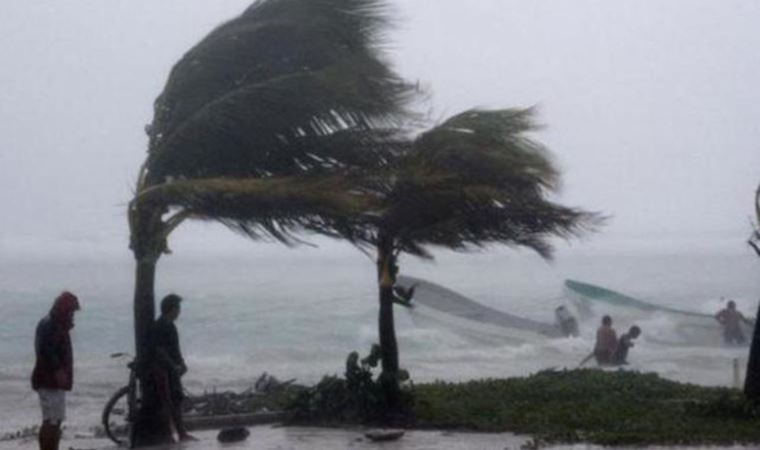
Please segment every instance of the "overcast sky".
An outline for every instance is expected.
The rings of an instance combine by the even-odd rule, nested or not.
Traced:
[[[432,117],[440,119],[472,106],[503,107],[537,105],[544,128],[537,137],[550,147],[564,173],[561,201],[614,216],[599,237],[642,235],[736,236],[738,246],[748,232],[754,190],[760,176],[760,1],[671,0],[621,1],[395,0],[401,23],[390,37],[389,55],[402,75],[430,87]],[[238,14],[251,2],[243,0],[3,0],[0,4],[0,182],[0,256],[44,245],[77,247],[80,242],[126,251],[127,231],[124,210],[147,145],[143,127],[152,120],[152,102],[160,92],[173,63],[217,24]],[[233,241],[222,227],[198,226],[181,231],[181,240],[218,239]]]

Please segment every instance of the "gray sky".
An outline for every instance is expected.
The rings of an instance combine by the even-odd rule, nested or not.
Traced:
[[[419,80],[432,90],[431,115],[440,119],[472,106],[499,107],[538,105],[544,128],[537,137],[551,148],[564,172],[563,202],[613,215],[612,222],[590,242],[626,236],[734,236],[738,247],[748,232],[754,190],[760,180],[760,26],[760,1],[671,0],[623,1],[396,0],[401,22],[391,37],[390,56],[404,77]],[[117,252],[124,251],[128,235],[123,210],[147,146],[143,127],[152,119],[152,102],[160,92],[173,62],[218,23],[240,13],[250,1],[166,0],[3,0],[0,4],[0,62],[0,211],[0,256],[48,246],[76,252],[84,246],[101,246]],[[219,226],[191,226],[180,231],[178,240],[201,246],[211,240],[240,244]]]

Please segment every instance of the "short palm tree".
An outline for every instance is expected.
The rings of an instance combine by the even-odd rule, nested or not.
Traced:
[[[424,258],[431,258],[430,247],[437,247],[466,251],[494,244],[530,248],[546,259],[552,256],[551,237],[569,238],[593,228],[603,220],[599,215],[555,203],[548,197],[558,189],[559,174],[547,150],[527,134],[535,129],[531,109],[505,109],[501,110],[470,110],[454,116],[418,136],[408,147],[408,151],[383,176],[373,179],[368,190],[378,197],[382,205],[353,239],[356,243],[374,246],[377,256],[379,288],[379,331],[383,370],[382,379],[392,403],[398,388],[399,359],[394,324],[392,287],[398,268],[397,261],[399,254],[405,253]]]
[[[130,245],[137,262],[134,304],[137,362],[145,362],[150,328],[155,316],[154,283],[157,260],[167,251],[167,236],[187,218],[218,221],[252,238],[269,237],[288,244],[297,242],[294,232],[304,229],[335,236],[344,235],[361,211],[367,210],[366,198],[352,188],[357,172],[386,166],[399,153],[400,125],[409,119],[406,104],[414,95],[414,87],[402,81],[383,60],[378,49],[380,32],[389,20],[382,0],[264,0],[254,3],[241,16],[218,27],[185,54],[173,68],[163,91],[155,102],[153,122],[146,128],[149,136],[148,154],[139,174],[135,195],[128,207]],[[136,445],[146,445],[167,440],[168,428],[146,407],[137,422]],[[144,389],[145,405],[156,404],[149,389]]]

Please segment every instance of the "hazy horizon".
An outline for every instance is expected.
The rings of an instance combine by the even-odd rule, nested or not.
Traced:
[[[551,149],[564,174],[560,201],[611,216],[611,222],[597,234],[569,246],[559,243],[560,252],[589,248],[658,248],[661,244],[690,251],[696,243],[738,253],[745,251],[754,190],[760,180],[760,127],[756,126],[760,111],[760,64],[755,47],[760,40],[760,3],[749,1],[644,1],[629,3],[586,0],[571,3],[480,0],[467,5],[454,1],[395,0],[400,24],[389,33],[388,56],[402,76],[429,87],[432,100],[420,106],[436,121],[469,107],[538,107],[538,121],[546,126],[535,136]],[[215,26],[241,13],[250,1],[209,2],[185,0],[115,2],[7,0],[0,7],[0,25],[7,33],[0,50],[6,69],[0,75],[0,193],[0,256],[128,254],[125,208],[146,149],[144,126],[152,120],[152,102],[160,92],[172,65]],[[246,245],[221,226],[193,225],[180,228],[170,244],[178,252],[203,252],[204,248],[246,252]]]

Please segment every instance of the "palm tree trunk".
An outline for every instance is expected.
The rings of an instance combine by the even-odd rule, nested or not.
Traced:
[[[171,429],[166,416],[161,413],[162,409],[157,390],[153,380],[148,359],[150,350],[150,332],[155,316],[154,288],[156,267],[158,258],[149,257],[137,258],[136,265],[136,275],[134,297],[134,317],[136,360],[137,373],[139,382],[140,404],[139,410],[135,412],[133,436],[133,447],[144,447],[171,442]]]
[[[135,340],[136,360],[141,363],[146,362],[147,352],[149,348],[150,330],[152,324],[155,318],[155,297],[154,290],[157,259],[149,258],[137,259],[136,266],[136,274],[133,306],[134,314]]]
[[[131,245],[136,261],[135,286],[133,303],[135,338],[136,369],[139,383],[140,401],[139,410],[135,412],[133,427],[133,447],[143,447],[171,442],[171,428],[167,417],[161,413],[161,405],[150,368],[150,334],[155,318],[155,278],[157,262],[165,248],[164,225],[161,219],[162,210],[133,207],[130,211]]]
[[[399,360],[398,348],[395,331],[393,307],[392,278],[390,272],[390,268],[393,263],[392,240],[388,239],[380,239],[378,246],[379,296],[379,316],[378,321],[379,337],[382,359],[382,371],[380,379],[389,407],[393,408],[397,404],[399,388],[398,382]]]

